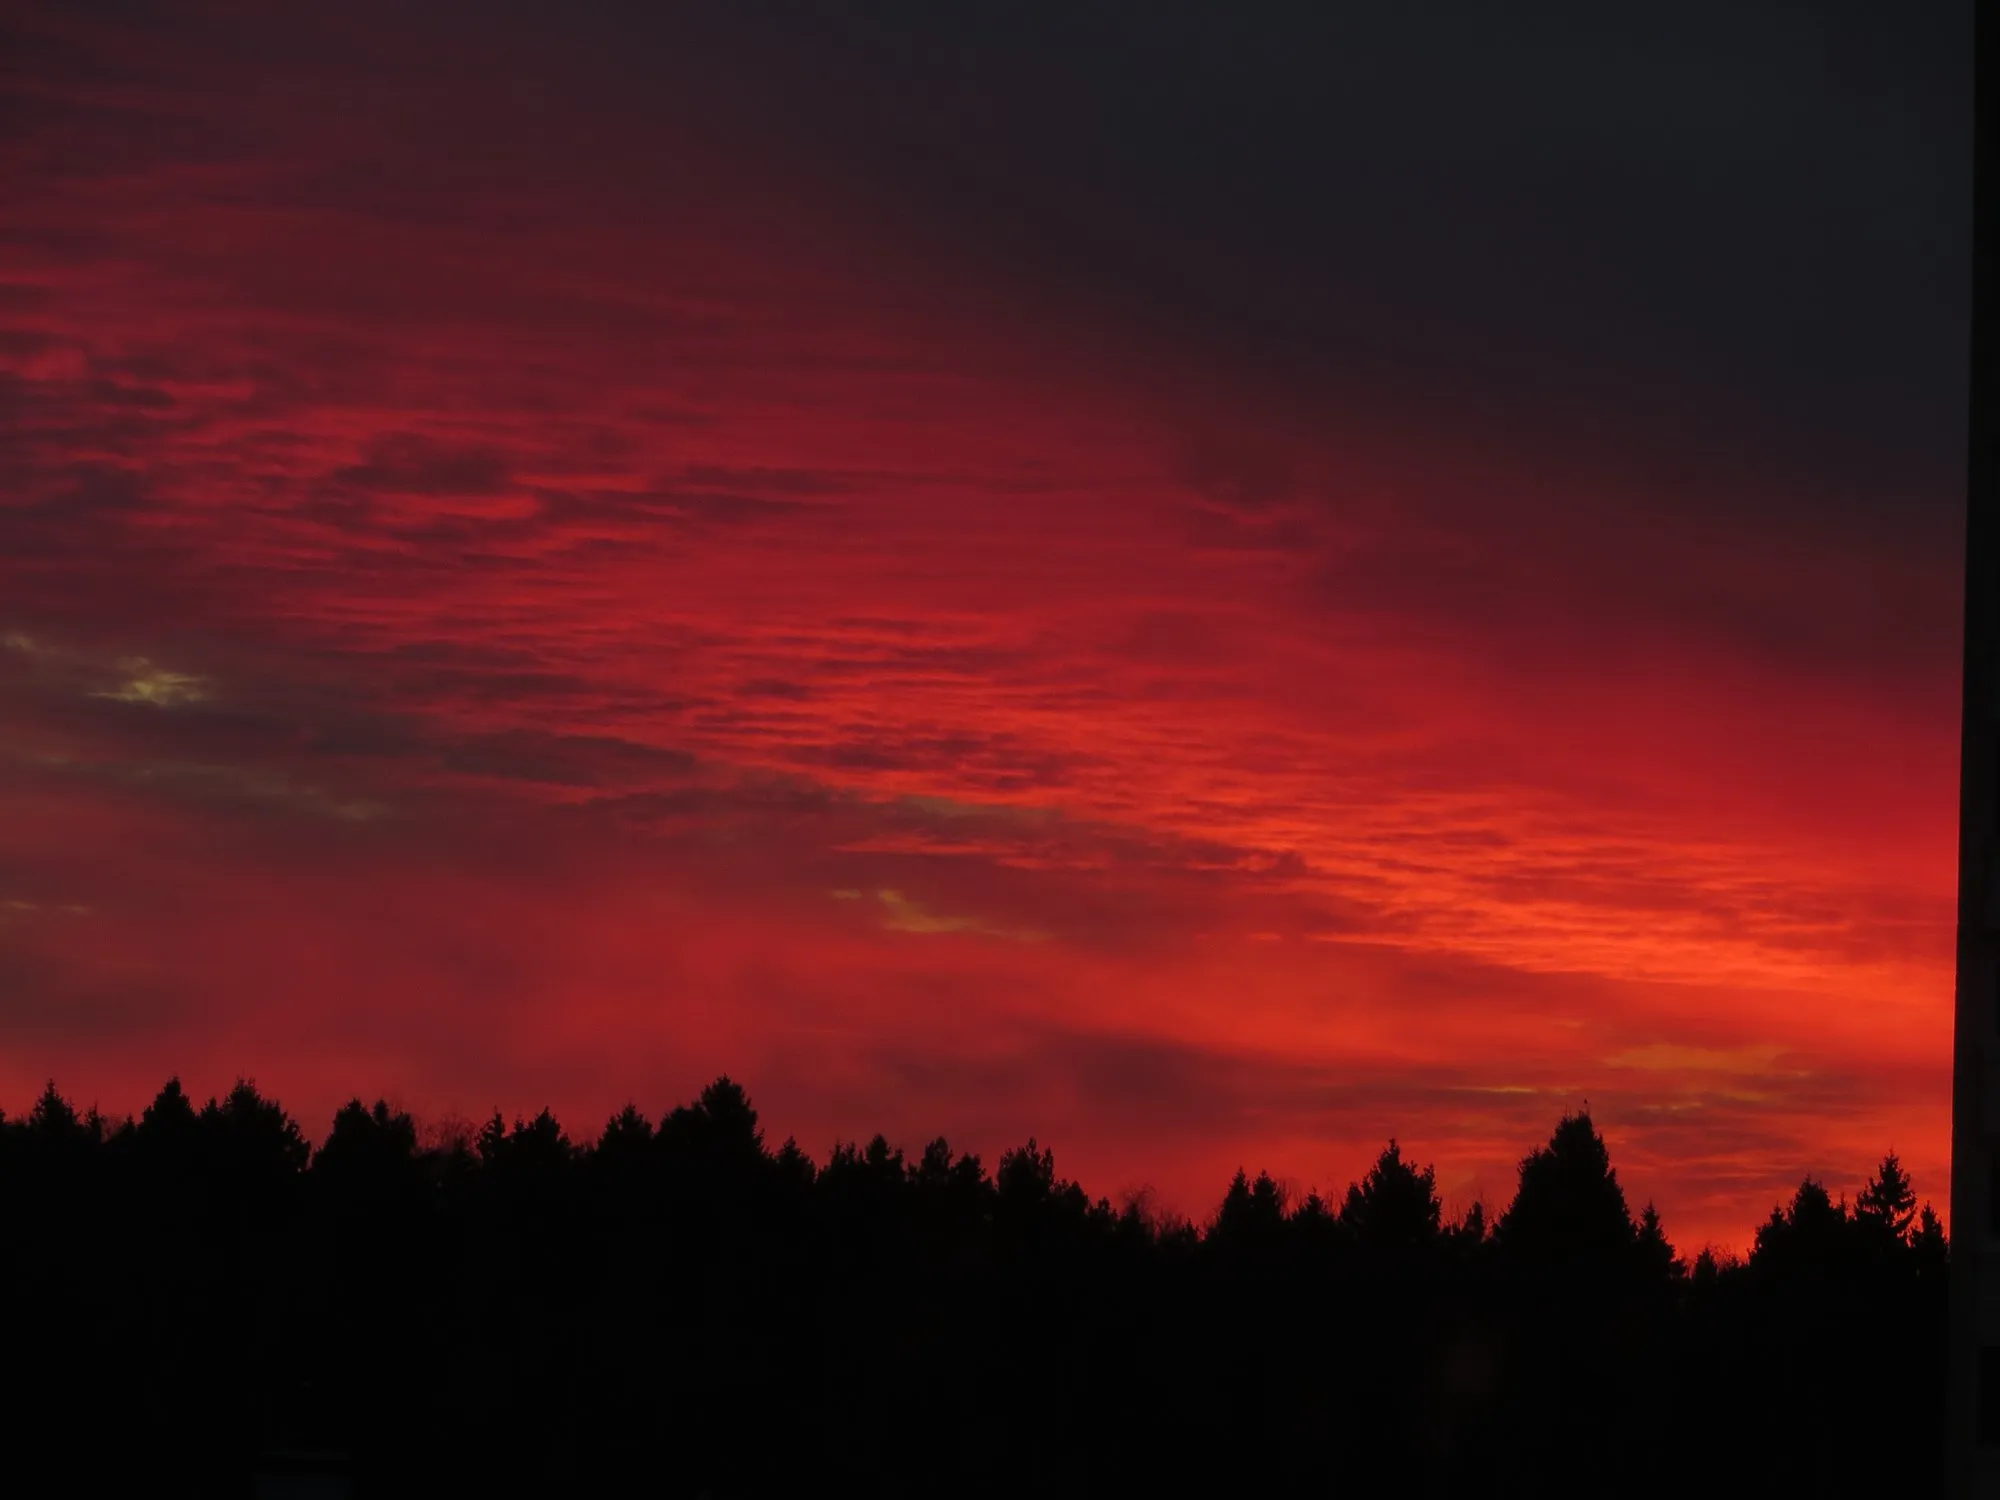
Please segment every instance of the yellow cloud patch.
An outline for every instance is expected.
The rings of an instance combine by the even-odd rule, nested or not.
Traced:
[[[930,912],[898,890],[882,889],[874,894],[886,913],[882,924],[887,930],[924,934],[969,933],[1022,942],[1046,942],[1049,935],[1038,931],[997,926],[977,917],[944,915]]]
[[[128,658],[118,663],[120,671],[128,674],[126,681],[117,689],[91,695],[131,703],[144,703],[162,707],[201,701],[205,695],[202,677],[159,669],[143,658]]]

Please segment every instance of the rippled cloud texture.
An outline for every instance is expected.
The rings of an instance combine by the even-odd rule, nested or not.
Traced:
[[[1682,7],[1652,35],[1589,10],[1377,19],[1199,7],[565,7],[47,7],[6,23],[0,262],[0,1102],[19,1110],[46,1076],[125,1111],[176,1069],[200,1092],[249,1072],[318,1129],[349,1090],[386,1090],[428,1114],[553,1106],[584,1132],[629,1098],[657,1111],[726,1068],[811,1149],[875,1128],[994,1152],[1034,1130],[1096,1192],[1139,1186],[1200,1217],[1238,1164],[1334,1188],[1394,1132],[1460,1205],[1510,1194],[1513,1164],[1566,1107],[1589,1101],[1632,1188],[1684,1243],[1734,1243],[1804,1171],[1851,1184],[1892,1144],[1934,1196],[1946,1191],[1968,81],[1962,7]]]

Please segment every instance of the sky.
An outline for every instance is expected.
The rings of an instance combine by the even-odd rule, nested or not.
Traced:
[[[947,1138],[988,1158],[1035,1134],[1089,1191],[1206,1217],[1237,1166],[1337,1192],[1391,1139],[1435,1166],[1448,1210],[1510,1199],[1516,1164],[1567,1109],[1589,1106],[1634,1201],[1655,1200],[1678,1244],[1735,1246],[1808,1171],[1849,1194],[1891,1147],[1942,1211],[1947,1190],[1969,215],[1968,4],[1257,5],[362,4],[10,6],[0,30],[0,1011],[0,1105],[18,1114],[45,1082],[123,1114],[177,1073],[202,1097],[250,1075],[317,1135],[347,1096],[386,1094],[430,1121],[552,1108],[582,1137],[630,1099],[657,1116],[725,1070],[748,1087],[771,1139]]]

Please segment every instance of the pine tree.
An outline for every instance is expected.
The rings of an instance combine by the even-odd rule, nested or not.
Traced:
[[[1902,1169],[1896,1153],[1891,1151],[1884,1158],[1875,1175],[1857,1197],[1854,1208],[1854,1223],[1866,1242],[1879,1252],[1892,1251],[1905,1245],[1916,1218],[1916,1195],[1910,1179]]]
[[[79,1134],[81,1128],[78,1114],[73,1105],[61,1094],[54,1081],[50,1080],[32,1108],[28,1120],[28,1129],[36,1136],[52,1140],[67,1140]]]
[[[1921,1278],[1942,1282],[1948,1267],[1949,1245],[1942,1223],[1931,1204],[1924,1203],[1909,1242],[1916,1271]]]
[[[1275,1180],[1262,1171],[1253,1183],[1239,1167],[1226,1193],[1211,1233],[1218,1241],[1247,1240],[1269,1243],[1282,1228],[1286,1218],[1284,1195]]]
[[[1340,1222],[1347,1235],[1359,1246],[1390,1252],[1412,1249],[1436,1242],[1441,1232],[1442,1203],[1435,1190],[1435,1169],[1428,1165],[1419,1170],[1403,1160],[1398,1143],[1393,1138],[1361,1182],[1350,1184],[1340,1212]]]
[[[1550,1266],[1611,1268],[1628,1264],[1636,1232],[1606,1146],[1587,1113],[1565,1114],[1545,1147],[1537,1149],[1521,1162],[1517,1197],[1499,1224],[1495,1235],[1502,1248],[1521,1259]]]
[[[1646,1205],[1639,1223],[1637,1237],[1637,1253],[1642,1272],[1648,1279],[1658,1282],[1676,1281],[1687,1275],[1686,1263],[1675,1254],[1673,1247],[1665,1235],[1656,1207],[1650,1200]]]

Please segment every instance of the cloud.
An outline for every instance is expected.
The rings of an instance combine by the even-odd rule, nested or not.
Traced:
[[[1049,940],[1049,934],[1026,929],[1017,929],[999,926],[979,917],[941,915],[926,910],[915,901],[896,890],[884,889],[876,892],[876,898],[886,912],[881,925],[889,931],[922,934],[970,933],[1018,942],[1044,942]]]
[[[81,904],[71,903],[56,905],[10,897],[0,900],[0,915],[24,916],[39,915],[83,916],[89,914],[90,908]]]
[[[443,443],[417,432],[392,432],[370,440],[362,462],[337,469],[329,476],[332,483],[345,488],[372,493],[445,497],[488,495],[507,488],[511,480],[509,455],[500,449],[476,445]]]
[[[1655,1043],[1614,1053],[1603,1060],[1608,1067],[1675,1073],[1681,1075],[1718,1074],[1758,1076],[1784,1076],[1776,1065],[1785,1055],[1784,1049],[1776,1047],[1757,1047],[1737,1049],[1712,1049]],[[1809,1076],[1802,1072],[1790,1076]]]
[[[128,658],[117,663],[121,672],[128,674],[127,680],[114,690],[92,694],[127,703],[141,703],[163,708],[202,701],[205,696],[203,680],[197,676],[156,668],[144,658]]]
[[[1444,46],[1405,19],[1086,18],[1028,10],[1000,46],[941,9],[912,33],[806,17],[781,40],[715,11],[579,20],[533,6],[339,25],[304,14],[23,23],[34,64],[0,85],[19,120],[0,288],[0,891],[39,910],[8,914],[0,1088],[97,1070],[134,1096],[173,1070],[258,1068],[316,1111],[375,1076],[440,1109],[554,1101],[585,1112],[762,1067],[776,1115],[817,1131],[961,1129],[995,1148],[1039,1129],[1106,1187],[1150,1173],[1198,1212],[1240,1159],[1343,1181],[1390,1132],[1427,1143],[1458,1192],[1495,1191],[1564,1104],[1589,1096],[1672,1219],[1739,1227],[1806,1164],[1847,1172],[1891,1136],[1933,1177],[1943,1162],[1955,851],[1957,448],[1964,282],[1935,264],[1964,218],[1962,47],[1918,17],[1888,29],[1700,3],[1637,49],[1601,14],[1552,32],[1467,11]],[[1885,88],[1862,110],[1835,77],[1856,49]]]

